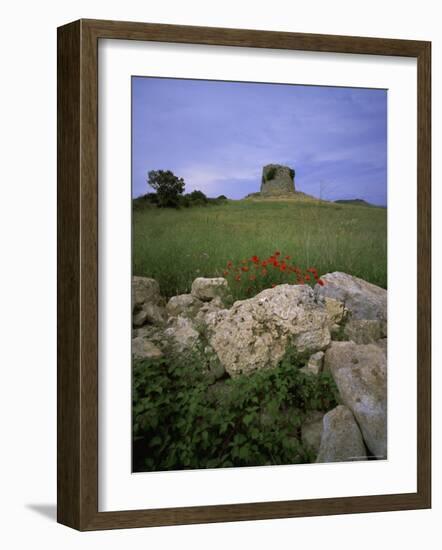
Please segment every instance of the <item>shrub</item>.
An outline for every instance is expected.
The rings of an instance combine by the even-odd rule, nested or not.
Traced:
[[[156,193],[147,193],[147,194],[137,197],[133,199],[133,210],[141,210],[145,208],[153,207],[154,206],[158,206],[158,198]]]
[[[226,198],[222,198],[218,197],[216,198],[207,198],[207,204],[210,205],[215,206],[220,205],[224,205],[228,204],[227,200]]]
[[[188,194],[186,194],[179,197],[179,206],[182,207],[189,208],[191,205],[192,207],[191,201]]]
[[[134,471],[144,471],[302,463],[313,461],[315,457],[301,442],[301,426],[306,414],[312,410],[326,411],[337,405],[337,389],[329,373],[323,373],[316,377],[300,372],[301,359],[292,353],[287,355],[276,368],[263,369],[248,376],[241,376],[212,384],[197,357],[188,357],[135,361],[133,371],[133,403]]]
[[[196,204],[200,204],[202,205],[206,204],[208,200],[206,196],[203,192],[198,190],[195,190],[191,192],[191,193],[187,195],[192,202]]]
[[[208,198],[206,196],[203,192],[196,189],[196,190],[191,192],[184,196],[188,199],[189,203],[189,206],[206,206],[208,202]]]

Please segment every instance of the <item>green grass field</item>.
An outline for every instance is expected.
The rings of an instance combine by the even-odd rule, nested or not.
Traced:
[[[290,255],[294,263],[304,269],[310,266],[316,267],[320,275],[333,271],[344,271],[386,288],[387,284],[387,210],[383,208],[338,204],[315,201],[243,201],[228,201],[223,205],[174,209],[162,209],[154,207],[135,209],[133,213],[133,274],[155,278],[160,284],[162,293],[167,297],[189,292],[192,281],[199,276],[210,277],[221,276],[228,261],[236,263],[252,256],[267,257],[278,250],[284,255]]]

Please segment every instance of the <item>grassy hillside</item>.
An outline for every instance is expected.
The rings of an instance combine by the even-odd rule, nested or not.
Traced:
[[[316,201],[230,201],[218,206],[195,207],[177,210],[148,207],[133,212],[133,274],[152,277],[159,281],[162,293],[166,296],[189,292],[191,283],[198,276],[214,277],[222,275],[228,261],[235,263],[252,256],[267,257],[277,250],[283,255],[290,255],[294,263],[304,269],[312,266],[316,267],[320,275],[332,271],[344,271],[386,288],[387,282],[387,209],[346,204],[342,205]]]

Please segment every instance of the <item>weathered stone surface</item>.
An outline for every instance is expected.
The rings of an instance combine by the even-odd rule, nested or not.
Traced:
[[[147,312],[146,312],[142,309],[134,313],[132,319],[133,327],[140,327],[147,323],[147,319],[148,317]]]
[[[323,366],[324,351],[319,351],[312,355],[309,359],[306,366],[302,367],[300,370],[308,374],[318,375],[321,371]]]
[[[222,301],[218,296],[209,302],[205,302],[198,312],[195,319],[199,322],[203,322],[208,328],[213,327],[216,323],[220,321],[222,317],[227,311]]]
[[[132,276],[132,307],[134,312],[139,309],[146,303],[157,304],[161,304],[162,300],[160,293],[160,288],[158,282],[151,278],[136,276]]]
[[[164,335],[171,343],[175,351],[182,352],[188,352],[195,351],[196,347],[199,342],[199,333],[195,328],[191,320],[185,317],[172,318],[172,321],[168,327],[164,331]]]
[[[326,309],[328,314],[331,327],[335,325],[340,325],[343,320],[345,319],[347,311],[344,306],[344,304],[340,301],[326,296],[324,297]]]
[[[352,342],[333,342],[325,353],[324,368],[330,371],[337,385],[342,401],[353,413],[362,432],[365,443],[372,454],[378,458],[386,458],[387,454],[387,369],[386,356],[382,349],[375,344],[359,345]]]
[[[315,292],[317,296],[334,299],[342,302],[351,315],[351,319],[359,320],[364,319],[377,320],[385,323],[387,319],[387,290],[348,274],[340,272],[335,272],[324,275],[320,278],[324,281],[323,287],[318,284],[315,287]]]
[[[306,418],[302,425],[301,432],[301,436],[303,444],[308,447],[315,452],[316,456],[319,451],[322,436],[323,428],[323,421],[324,413],[317,411],[312,411]]]
[[[133,327],[139,327],[145,324],[163,324],[167,317],[164,307],[164,300],[161,296],[158,282],[153,279],[144,277],[134,276],[132,279],[132,301]]]
[[[376,345],[381,348],[386,356],[388,355],[387,350],[388,352],[388,339],[386,338],[382,338],[376,342]]]
[[[191,294],[181,294],[183,295],[178,295],[171,298],[170,299],[166,306],[166,310],[169,316],[173,317],[182,316],[191,318],[195,317],[198,312],[203,305],[203,302]]]
[[[337,340],[342,341],[340,340],[345,340],[345,338],[343,334],[343,328],[341,325],[335,324],[330,327],[331,340]]]
[[[346,324],[344,330],[345,339],[352,341],[359,344],[366,344],[375,342],[385,336],[386,326],[385,328],[385,323],[377,320],[369,319],[350,319]]]
[[[132,353],[135,358],[145,359],[148,358],[159,358],[163,356],[163,354],[160,348],[150,341],[140,336],[137,336],[132,341]]]
[[[350,409],[344,406],[340,405],[323,416],[323,430],[318,454],[316,462],[318,463],[366,460],[366,451],[360,430]]]
[[[324,305],[316,303],[312,289],[306,285],[286,285],[279,285],[272,289],[266,289],[251,299],[235,302],[231,309],[222,313],[220,319],[211,329],[210,342],[229,375],[246,374],[263,367],[274,366],[281,360],[290,345],[301,353],[313,353],[325,349],[330,341],[327,312]]]
[[[227,280],[221,277],[215,278],[207,278],[199,277],[194,280],[192,284],[191,293],[192,295],[202,301],[209,301],[217,297],[219,297],[223,302],[229,299],[229,288]]]
[[[286,195],[295,192],[295,185],[294,180],[295,172],[290,167],[276,164],[270,164],[263,167],[262,180],[260,191],[261,195],[271,196]]]
[[[132,338],[141,337],[148,339],[156,343],[160,342],[163,337],[163,332],[162,327],[155,326],[151,325],[144,325],[141,327],[132,329]]]
[[[141,308],[133,314],[133,326],[138,327],[142,326],[146,324],[154,324],[161,325],[165,323],[167,316],[165,308],[159,305],[150,303],[144,303]]]

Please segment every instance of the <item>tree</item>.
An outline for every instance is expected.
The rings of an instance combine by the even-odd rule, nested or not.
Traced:
[[[148,172],[148,177],[147,181],[148,185],[156,191],[158,199],[158,205],[161,207],[175,207],[179,206],[180,199],[185,187],[185,183],[183,179],[174,175],[170,170],[159,170],[155,171],[153,170]]]

